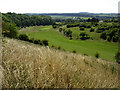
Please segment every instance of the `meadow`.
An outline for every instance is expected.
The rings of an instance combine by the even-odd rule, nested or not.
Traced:
[[[43,40],[48,40],[49,42],[49,47],[53,47],[58,48],[59,46],[61,50],[70,51],[68,52],[76,51],[77,53],[84,54],[90,56],[95,57],[95,54],[98,53],[99,53],[101,59],[112,61],[115,61],[115,58],[114,58],[116,51],[117,53],[118,48],[117,43],[109,42],[102,40],[99,38],[100,34],[95,32],[89,32],[89,29],[86,29],[85,31],[92,36],[94,40],[78,40],[74,37],[78,36],[81,31],[80,31],[78,27],[68,28],[69,30],[70,28],[73,32],[73,39],[71,40],[63,35],[63,34],[59,32],[59,28],[55,29],[53,29],[51,25],[49,26],[37,26],[24,28],[19,31],[20,35],[21,33],[25,33],[30,37],[28,38],[33,38]],[[66,29],[68,29],[65,27],[67,26],[61,26]]]

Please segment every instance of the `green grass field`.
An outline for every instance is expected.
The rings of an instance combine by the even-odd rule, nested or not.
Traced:
[[[74,40],[68,40],[70,39],[65,37],[60,33],[59,33],[58,29],[52,29],[52,26],[40,26],[38,27],[28,27],[21,30],[20,29],[20,33],[25,33],[31,38],[33,38],[43,40],[48,40],[49,42],[49,46],[55,45],[53,46],[58,47],[60,46],[63,51],[64,48],[64,50],[72,52],[74,50],[78,53],[84,54],[88,54],[87,55],[95,57],[95,54],[99,52],[100,58],[111,61],[115,61],[114,57],[116,52],[117,52],[117,43],[113,43],[100,40],[85,40],[87,41],[78,40],[72,39]],[[73,34],[77,34],[78,32],[77,26],[76,28],[72,28],[72,32],[74,30]]]

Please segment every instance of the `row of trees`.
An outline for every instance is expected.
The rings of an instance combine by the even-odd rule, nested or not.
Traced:
[[[37,44],[41,45],[48,46],[48,40],[37,40],[33,38],[30,39],[26,34],[20,34],[19,37],[20,40],[27,41],[31,43]]]

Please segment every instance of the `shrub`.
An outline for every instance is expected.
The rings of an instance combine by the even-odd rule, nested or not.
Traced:
[[[61,48],[59,45],[58,47],[59,51]]]
[[[95,56],[97,58],[99,58],[99,53],[96,53]]]
[[[68,38],[71,40],[72,40],[72,37]]]
[[[103,32],[100,36],[100,38],[104,39],[105,40],[106,40],[107,36],[106,32]]]
[[[52,26],[54,29],[57,28],[57,25],[52,25]]]
[[[42,42],[39,40],[34,40],[34,44],[40,44]]]
[[[112,38],[109,36],[107,37],[107,41],[109,41],[110,42]]]
[[[48,40],[42,40],[43,45],[48,46]]]
[[[85,30],[84,27],[81,27],[80,30],[83,31]]]
[[[84,56],[88,56],[88,54],[83,54]]]
[[[96,32],[98,33],[102,33],[104,31],[102,30],[97,29]]]
[[[76,51],[74,50],[71,52],[76,53]]]
[[[117,36],[113,36],[112,39],[113,42],[117,42],[119,39],[119,37]]]
[[[59,28],[59,32],[63,31],[62,30],[62,28]]]
[[[120,63],[120,51],[118,51],[115,56],[116,61],[119,65]]]
[[[91,26],[89,25],[87,26],[85,27],[87,28],[91,28]]]
[[[51,47],[54,48],[56,46],[52,45]]]
[[[34,38],[31,38],[30,40],[29,38],[29,42],[34,43]]]
[[[67,37],[72,37],[72,32],[69,28],[69,30],[64,31],[64,35]]]
[[[81,32],[80,35],[80,39],[83,40],[90,39],[90,37],[87,33],[86,35],[86,32]]]
[[[27,35],[25,34],[20,34],[19,37],[20,40],[29,41],[29,39]]]
[[[92,28],[91,27],[90,32],[94,32],[94,29]]]

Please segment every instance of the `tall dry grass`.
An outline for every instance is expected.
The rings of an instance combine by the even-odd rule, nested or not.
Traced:
[[[116,63],[105,61],[98,59],[97,60],[93,58],[76,54],[50,49],[46,47],[43,47],[31,44],[28,44],[21,41],[6,38],[3,40],[2,53],[2,57],[3,75],[2,82],[3,88],[26,88],[24,87],[31,88],[117,88],[118,86],[118,67]]]

